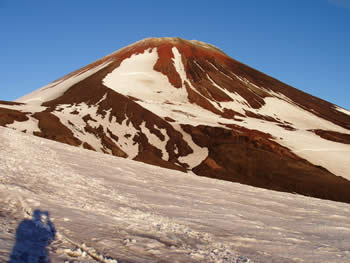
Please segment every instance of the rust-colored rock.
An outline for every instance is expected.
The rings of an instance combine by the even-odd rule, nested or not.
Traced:
[[[11,124],[15,121],[23,122],[28,120],[29,119],[26,115],[26,114],[20,111],[11,109],[4,108],[0,107],[0,124],[1,126],[5,126],[9,124]],[[4,105],[9,105],[7,104],[6,104]]]
[[[314,129],[316,130],[310,130],[310,131],[327,140],[328,140],[345,144],[350,144],[350,134],[339,133],[339,132],[323,130],[319,129]]]

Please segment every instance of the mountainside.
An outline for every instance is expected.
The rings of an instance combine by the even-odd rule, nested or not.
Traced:
[[[180,171],[192,171],[198,175],[222,179],[281,191],[294,192],[306,195],[350,203],[350,112],[330,103],[307,94],[253,69],[231,58],[214,46],[198,41],[189,41],[177,38],[153,38],[140,41],[105,57],[13,102],[0,102],[0,125],[12,128],[46,138],[96,151],[110,154]]]
[[[75,262],[80,263],[152,263],[156,262],[245,263],[262,262],[285,263],[315,262],[322,263],[348,263],[350,256],[349,248],[350,230],[350,205],[342,203],[261,189],[244,185],[201,177],[161,168],[142,163],[85,150],[0,127],[0,262],[7,262],[11,255],[11,263],[44,262],[43,255],[47,255],[53,263]],[[37,211],[50,215],[51,225],[46,224],[33,218]],[[39,233],[37,237],[31,233],[24,235],[23,224],[36,223],[35,233]],[[45,242],[45,233],[52,233],[53,227],[56,231],[49,246]]]

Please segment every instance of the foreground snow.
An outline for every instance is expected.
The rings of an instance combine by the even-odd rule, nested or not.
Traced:
[[[0,129],[0,262],[6,262],[16,241],[15,234],[16,228],[23,219],[31,219],[34,210],[48,211],[57,231],[56,240],[47,248],[52,262],[62,262],[74,259],[78,262],[325,262],[350,262],[350,249],[348,243],[350,239],[350,205],[260,189],[242,185],[210,179],[168,170],[77,148],[27,135],[4,128]]]

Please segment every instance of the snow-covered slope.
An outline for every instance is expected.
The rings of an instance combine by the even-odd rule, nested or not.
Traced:
[[[0,102],[0,125],[61,142],[80,147],[176,170],[193,172],[198,175],[222,179],[270,189],[283,191],[350,203],[350,116],[348,111],[298,90],[251,68],[229,57],[214,46],[198,41],[189,41],[177,38],[151,38],[134,43],[19,99],[16,103]]]
[[[256,188],[244,185],[196,176],[77,148],[0,127],[0,262],[6,262],[15,246],[19,252],[19,240],[15,235],[17,226],[24,220],[30,221],[34,210],[48,211],[52,222],[57,231],[56,238],[47,249],[52,263],[61,262],[151,262],[317,262],[337,263],[350,262],[350,253],[348,242],[350,235],[350,205]],[[45,226],[37,222],[36,227],[46,231]],[[34,250],[27,253],[27,258]]]

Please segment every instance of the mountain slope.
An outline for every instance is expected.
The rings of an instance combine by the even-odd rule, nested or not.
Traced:
[[[153,38],[140,41],[103,58],[11,103],[2,103],[0,107],[1,125],[72,145],[182,171],[192,171],[199,175],[223,179],[281,191],[295,192],[316,197],[346,202],[350,202],[350,167],[350,112],[284,84],[231,58],[215,47],[198,41],[189,41],[177,38]]]
[[[6,263],[13,249],[21,241],[15,235],[18,226],[25,220],[29,220],[35,210],[47,211],[56,230],[56,240],[49,245],[48,250],[52,263],[72,261],[88,263],[99,262],[111,263],[122,262],[237,262],[330,262],[345,263],[349,261],[350,215],[350,205],[342,203],[255,188],[249,186],[196,176],[94,152],[39,138],[1,127],[0,128],[0,261]],[[96,258],[89,257],[88,252]],[[28,251],[28,256],[34,251]]]

